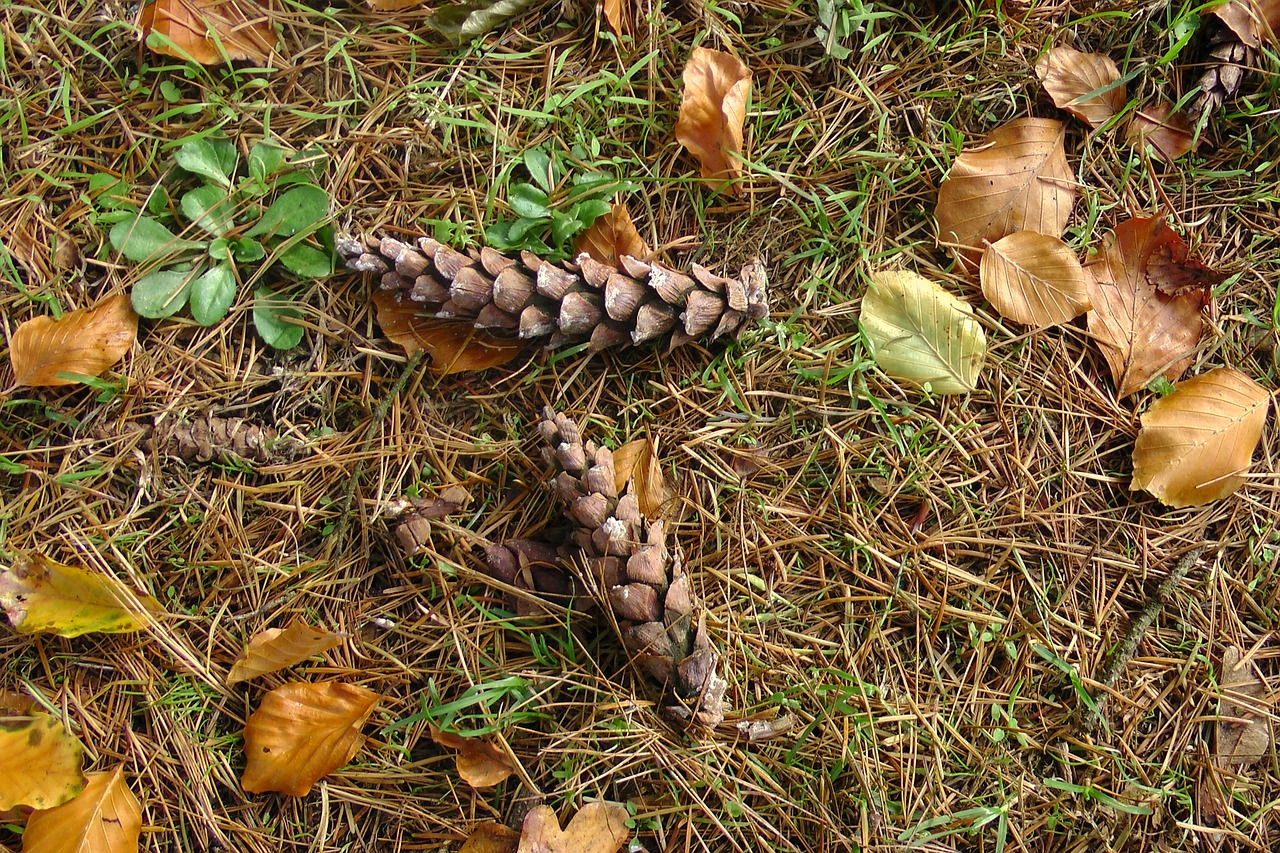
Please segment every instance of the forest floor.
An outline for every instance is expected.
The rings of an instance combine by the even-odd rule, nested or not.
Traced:
[[[1133,98],[1178,99],[1197,75],[1192,4],[1129,3],[1088,15],[1054,3],[1026,13],[1011,3],[841,4],[853,25],[836,60],[817,36],[814,3],[639,3],[635,34],[614,39],[594,10],[574,23],[555,2],[537,3],[475,42],[454,47],[425,25],[427,8],[375,13],[356,3],[283,12],[281,58],[273,71],[177,62],[140,47],[130,3],[18,0],[0,6],[0,318],[7,341],[21,321],[128,291],[138,274],[112,250],[92,176],[113,175],[138,205],[174,175],[174,145],[217,127],[243,151],[263,136],[326,154],[319,174],[342,232],[426,233],[466,248],[502,218],[528,149],[540,147],[576,173],[607,171],[636,185],[625,198],[642,236],[675,264],[735,270],[757,255],[769,265],[771,314],[730,343],[598,354],[531,348],[506,367],[446,376],[415,370],[376,325],[369,282],[350,274],[288,285],[303,307],[303,343],[279,352],[254,335],[252,291],[239,292],[225,321],[203,328],[184,315],[142,322],[136,346],[96,386],[11,390],[0,406],[0,548],[92,565],[157,598],[170,615],[141,634],[68,638],[0,632],[1,688],[35,697],[81,736],[90,770],[121,766],[142,806],[144,851],[452,851],[484,819],[515,826],[539,802],[565,817],[595,799],[627,804],[632,848],[655,851],[1089,850],[1275,849],[1280,770],[1273,751],[1259,765],[1223,770],[1213,760],[1221,658],[1228,645],[1251,651],[1265,675],[1280,668],[1278,443],[1270,426],[1243,489],[1204,508],[1171,510],[1130,486],[1131,452],[1149,391],[1120,399],[1082,321],[1032,334],[1000,318],[935,241],[936,189],[960,150],[1016,116],[1062,117],[1035,78],[1036,60],[1056,43],[1113,56]],[[534,423],[546,404],[573,415],[605,445],[652,435],[673,497],[666,520],[704,602],[735,715],[794,714],[791,730],[759,744],[680,730],[662,717],[608,624],[563,614],[517,619],[482,571],[473,548],[559,524]],[[1169,165],[1074,123],[1066,145],[1081,191],[1065,240],[1082,254],[1125,217],[1164,212],[1207,264],[1234,272],[1216,293],[1190,375],[1223,364],[1276,388],[1279,122],[1274,74],[1257,74],[1206,130],[1197,151]],[[990,340],[977,392],[942,398],[893,382],[875,367],[855,320],[869,274],[888,267],[921,270],[973,304]],[[360,753],[302,798],[242,792],[244,723],[267,689],[296,680],[345,680],[381,694]],[[753,71],[743,194],[715,195],[674,137],[684,63],[698,44],[734,53]],[[182,461],[148,439],[154,428],[210,415],[245,419],[300,442],[296,459]],[[224,675],[251,636],[297,617],[344,634],[344,643],[304,666],[227,688]],[[519,771],[495,788],[473,791],[429,733],[431,723],[489,733]],[[429,551],[409,558],[396,545],[390,512],[401,495],[431,497],[456,484],[472,496],[465,512],[437,523]],[[1104,659],[1181,556],[1204,546],[1109,691],[1096,682]],[[1227,814],[1201,815],[1205,785],[1226,791]],[[4,824],[0,850],[21,848],[20,824]],[[53,249],[72,240],[82,264]]]

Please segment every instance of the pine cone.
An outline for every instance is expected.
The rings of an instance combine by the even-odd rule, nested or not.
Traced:
[[[680,561],[666,546],[662,521],[644,521],[635,494],[617,492],[611,450],[584,442],[576,422],[547,408],[538,428],[549,446],[543,449],[548,461],[561,470],[551,484],[575,527],[574,540],[582,550],[588,572],[613,610],[624,644],[641,670],[660,685],[672,688],[683,704],[666,707],[667,713],[713,727],[724,719],[723,696],[728,684],[716,671],[719,657],[706,634],[703,611]]]
[[[336,243],[350,270],[380,276],[380,287],[423,306],[424,312],[441,319],[470,319],[477,328],[516,335],[523,340],[548,339],[547,347],[586,342],[591,353],[614,347],[664,340],[670,350],[706,334],[712,341],[724,335],[736,336],[748,321],[763,319],[768,314],[766,269],[759,260],[744,265],[739,279],[722,278],[695,264],[688,275],[656,262],[645,262],[624,255],[620,268],[604,265],[581,253],[573,264],[547,262],[526,251],[515,259],[487,247],[467,255],[422,236],[412,245],[387,237],[369,237],[362,241],[343,235]]]
[[[1200,126],[1206,124],[1211,116],[1225,103],[1236,97],[1255,52],[1229,27],[1218,22],[1207,43],[1205,63],[1207,67],[1197,84],[1198,90],[1188,105],[1187,112]]]

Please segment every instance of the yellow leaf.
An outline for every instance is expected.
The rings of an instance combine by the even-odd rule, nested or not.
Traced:
[[[736,178],[743,173],[741,159],[744,143],[743,130],[751,86],[751,72],[742,62],[727,53],[700,47],[695,49],[683,72],[684,92],[675,132],[677,140],[698,159],[704,177],[726,182],[717,188],[730,195],[739,191]]]
[[[122,765],[112,771],[87,774],[84,790],[76,797],[57,807],[32,813],[23,835],[23,853],[138,853],[142,823],[139,802],[126,785]]]
[[[1115,63],[1105,55],[1081,52],[1067,46],[1060,46],[1048,51],[1036,65],[1036,73],[1055,104],[1082,119],[1096,129],[1121,112],[1127,103],[1126,87],[1122,84],[1115,85],[1103,93],[1090,96],[1094,92],[1119,81],[1120,75]]]
[[[231,60],[249,60],[261,65],[270,57],[278,41],[268,9],[253,0],[148,0],[139,11],[138,25],[143,39],[156,53],[194,61],[207,65],[216,65]],[[153,34],[164,38],[151,39]]]
[[[586,253],[602,264],[617,267],[622,256],[627,255],[643,260],[650,254],[650,250],[638,233],[625,204],[613,204],[609,213],[599,217],[593,222],[592,226],[575,238],[574,245],[575,254]]]
[[[554,810],[547,806],[539,806],[530,811],[523,824],[518,853],[617,853],[629,835],[626,825],[628,814],[626,807],[619,804],[597,802],[587,804],[574,817],[562,832]]]
[[[267,694],[258,709],[249,717],[244,731],[246,766],[241,782],[243,790],[250,793],[274,791],[297,797],[305,796],[316,781],[348,763],[363,744],[362,727],[381,697],[377,693],[352,685],[336,682],[287,684]]]
[[[1269,408],[1270,395],[1262,386],[1232,368],[1220,368],[1178,383],[1170,394],[1154,402],[1141,419],[1142,426],[1134,448],[1132,489],[1144,489],[1170,507],[1199,506],[1228,496],[1244,482],[1243,474],[1250,468],[1252,454],[1260,439]]]
[[[80,309],[66,313],[59,319],[43,316],[26,321],[13,334],[10,351],[17,386],[48,387],[74,384],[80,380],[61,377],[60,372],[96,376],[120,360],[129,350],[136,338],[138,318],[132,309],[127,294],[109,296],[91,309]]]
[[[1001,315],[1015,322],[1039,328],[1064,323],[1085,312],[1091,307],[1083,269],[1073,251],[1058,238],[1029,231],[1020,231],[1005,237],[988,247],[981,259],[980,277],[983,294]]]
[[[164,611],[154,597],[136,595],[116,580],[76,567],[57,563],[39,554],[17,555],[10,568],[0,573],[0,604],[19,633],[47,632],[66,637],[75,637],[89,632],[124,633],[142,630],[151,621],[147,614],[159,614]]]
[[[43,712],[29,715],[0,715],[0,810],[26,805],[39,809],[53,808],[71,799],[84,790],[85,778],[81,772],[83,761],[83,747],[79,740],[67,731],[58,718]]]
[[[506,755],[485,739],[477,737],[465,737],[452,732],[442,731],[433,725],[430,729],[432,739],[441,746],[457,750],[457,767],[459,776],[473,788],[486,788],[499,784],[515,772]]]
[[[233,664],[226,678],[228,686],[293,665],[335,647],[342,642],[342,637],[335,633],[312,628],[299,619],[294,619],[286,628],[267,629],[252,637],[246,648]]]
[[[911,272],[884,271],[871,276],[870,286],[861,306],[860,323],[872,348],[876,364],[891,378],[921,385],[928,383],[936,394],[966,394],[975,390],[985,355],[986,346],[985,335],[973,315],[972,308],[931,281]]]

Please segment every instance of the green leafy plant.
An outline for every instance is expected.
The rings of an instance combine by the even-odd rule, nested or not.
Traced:
[[[162,186],[150,195],[145,213],[129,212],[117,216],[108,236],[113,247],[128,259],[150,269],[133,285],[131,303],[140,317],[167,318],[187,307],[198,324],[209,326],[225,318],[241,285],[254,285],[277,263],[298,279],[331,276],[334,262],[334,230],[328,223],[330,204],[328,193],[316,184],[308,164],[316,159],[305,152],[295,155],[269,140],[254,144],[242,164],[234,145],[226,139],[204,137],[185,140],[176,150],[175,163],[199,184],[182,190],[175,210]],[[299,344],[304,329],[292,321],[301,316],[291,300],[262,285],[256,289],[253,317],[256,330],[271,346],[283,349]],[[184,224],[177,234],[165,223]]]
[[[572,239],[611,209],[611,201],[617,193],[634,191],[635,185],[600,171],[576,171],[563,153],[534,148],[524,152],[522,164],[530,177],[529,181],[509,184],[506,201],[517,219],[497,222],[486,229],[485,238],[489,245],[501,251],[528,250],[551,260],[560,260],[570,256]]]

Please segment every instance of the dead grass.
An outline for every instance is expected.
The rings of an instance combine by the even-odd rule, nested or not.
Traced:
[[[1056,115],[1030,72],[1042,48],[1062,40],[1127,58],[1122,70],[1161,58],[1176,11],[1145,3],[1062,27],[1062,16],[1003,17],[970,2],[870,21],[843,63],[823,57],[804,3],[642,5],[645,29],[621,48],[545,3],[473,48],[447,49],[423,24],[425,11],[373,16],[351,8],[294,8],[284,26],[289,68],[278,74],[184,70],[138,51],[124,5],[31,0],[0,8],[0,228],[4,334],[53,303],[73,308],[130,285],[82,195],[90,174],[123,175],[138,200],[165,174],[173,141],[216,125],[248,141],[270,132],[329,154],[325,179],[347,227],[440,231],[469,242],[504,213],[505,182],[527,146],[600,146],[584,167],[607,167],[641,185],[629,205],[648,242],[683,246],[675,257],[732,267],[762,250],[772,266],[773,316],[732,348],[585,358],[534,353],[511,370],[443,379],[416,374],[363,441],[404,360],[373,324],[364,286],[345,276],[301,289],[309,332],[302,348],[276,354],[251,334],[247,296],[211,330],[180,320],[148,322],[113,395],[73,388],[10,396],[0,408],[1,457],[24,470],[2,476],[3,547],[85,562],[155,594],[174,616],[137,639],[0,636],[1,686],[35,695],[82,734],[93,769],[123,764],[145,811],[144,850],[385,851],[452,849],[481,818],[517,823],[539,801],[567,813],[594,797],[628,802],[644,850],[1180,850],[1207,838],[1194,809],[1195,786],[1209,777],[1216,664],[1226,643],[1253,648],[1274,675],[1279,502],[1275,429],[1269,429],[1248,487],[1215,507],[1173,512],[1128,489],[1129,459],[1143,395],[1117,403],[1102,361],[1079,327],[1028,335],[979,309],[993,344],[980,393],[935,401],[889,383],[870,363],[853,321],[868,271],[897,264],[922,268],[978,301],[976,285],[951,273],[932,239],[935,187],[961,146],[1016,115]],[[683,736],[663,723],[608,630],[582,620],[517,621],[500,612],[502,595],[478,581],[471,544],[534,533],[556,520],[530,424],[548,402],[584,419],[595,437],[613,443],[650,430],[679,495],[673,523],[723,646],[732,707],[746,714],[788,708],[800,721],[789,737],[751,747]],[[1273,78],[1213,128],[1199,156],[1171,168],[1148,163],[1104,137],[1069,141],[1084,189],[1071,239],[1083,249],[1123,216],[1171,206],[1175,222],[1207,259],[1242,271],[1224,287],[1196,371],[1224,363],[1275,386],[1276,118]],[[385,694],[364,752],[303,800],[240,793],[240,728],[266,688],[297,678],[342,678]],[[754,180],[740,201],[707,196],[672,138],[684,59],[695,42],[736,51],[756,73],[748,135]],[[309,443],[310,456],[279,466],[183,465],[148,446],[146,427],[207,412],[253,419]],[[477,685],[499,685],[493,705],[472,707],[456,725],[495,730],[522,772],[492,792],[472,793],[426,733],[435,710]],[[248,637],[299,614],[351,637],[320,664],[227,689],[221,677]],[[1108,696],[1105,729],[1082,730],[1083,693],[1149,592],[1185,551],[1208,546]],[[395,549],[385,511],[397,495],[460,483],[476,497],[467,514],[441,525],[434,552],[407,562]],[[1278,771],[1274,756],[1238,775],[1226,849],[1274,849]],[[74,238],[88,261],[83,274],[57,269],[47,249],[55,232]],[[1179,92],[1181,63],[1141,75],[1137,94]],[[359,472],[348,520],[339,518],[350,478]]]

